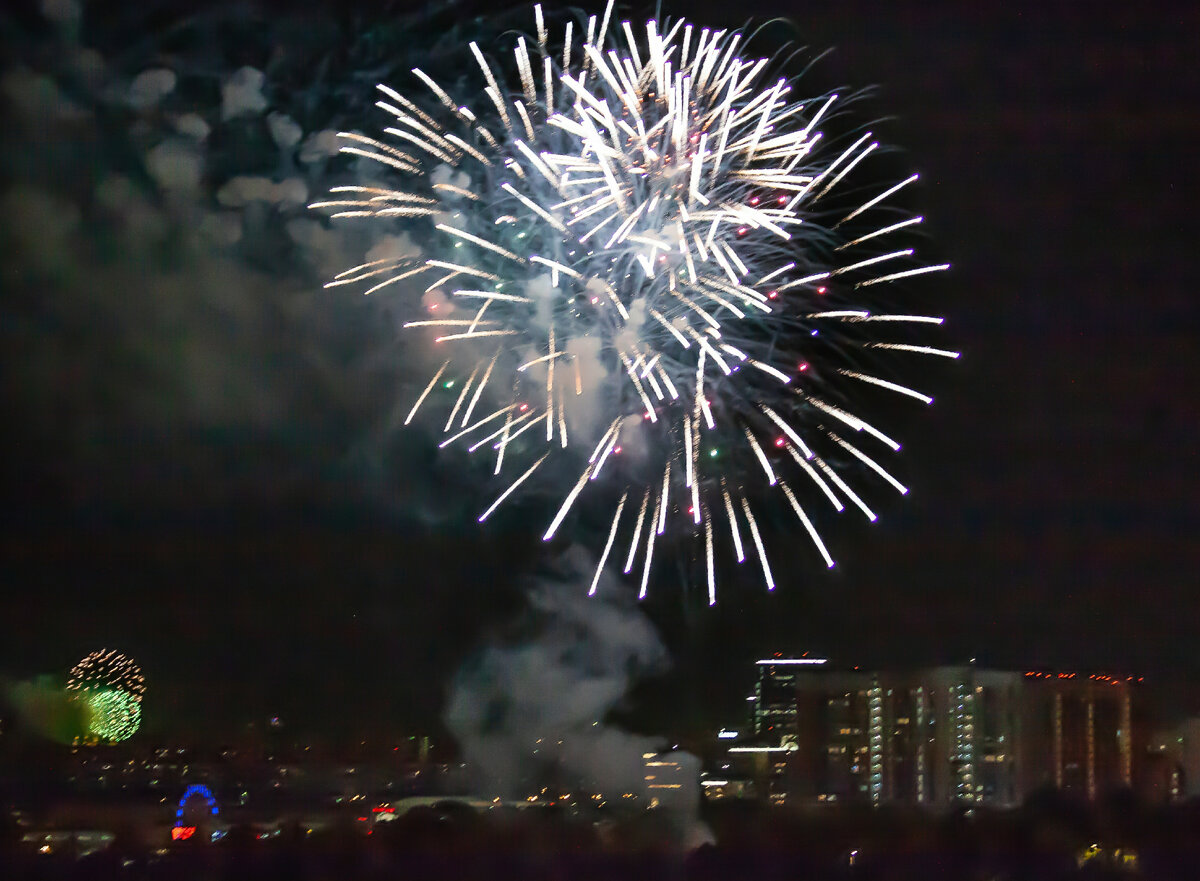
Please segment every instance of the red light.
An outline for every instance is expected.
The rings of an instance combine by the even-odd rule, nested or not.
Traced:
[[[775,447],[783,447],[784,443],[784,439],[782,437],[775,439]]]
[[[618,445],[619,446],[615,446],[613,450],[614,454],[620,454],[622,450],[622,447]]]
[[[367,822],[368,818],[364,816],[357,818],[357,821],[362,822]]]
[[[736,233],[740,236],[746,235],[748,231],[748,227],[739,227]]]
[[[749,200],[749,204],[752,206],[756,205],[760,202],[759,197],[755,196]]]
[[[768,293],[768,297],[771,299],[776,299],[778,296],[778,290],[773,290]]]
[[[807,362],[802,362],[798,367],[799,371],[803,372],[807,370],[809,366]]]
[[[172,840],[188,840],[196,831],[196,827],[192,826],[174,826],[171,831]]]
[[[519,408],[519,411],[523,412],[527,410],[529,405],[525,404],[521,404]]]
[[[817,293],[820,295],[824,295],[826,292],[826,287],[822,286],[817,288]]]
[[[781,205],[786,204],[787,200],[787,196],[778,196],[777,203]]]

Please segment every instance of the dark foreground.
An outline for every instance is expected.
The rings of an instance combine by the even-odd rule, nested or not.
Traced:
[[[827,879],[962,879],[966,881],[1018,881],[1022,879],[1153,879],[1189,881],[1200,877],[1200,803],[1153,810],[1120,800],[1097,810],[1086,810],[1050,796],[1016,811],[932,816],[909,811],[807,812],[740,804],[710,806],[705,820],[717,843],[686,851],[677,844],[682,833],[657,812],[597,823],[552,810],[498,810],[480,814],[461,808],[419,808],[366,834],[360,825],[312,833],[294,826],[265,841],[249,828],[233,828],[223,840],[210,844],[182,842],[152,850],[133,844],[134,836],[120,834],[108,849],[78,860],[71,853],[41,853],[10,826],[0,847],[0,875],[7,879],[128,879],[296,881],[422,881],[426,879],[520,879],[526,881],[613,879],[734,879],[823,881]]]

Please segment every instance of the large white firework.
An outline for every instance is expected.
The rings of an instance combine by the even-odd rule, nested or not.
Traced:
[[[873,312],[868,302],[891,283],[948,268],[917,262],[912,247],[891,247],[923,218],[899,215],[888,203],[917,177],[872,187],[853,203],[837,198],[878,145],[867,132],[832,145],[821,136],[840,100],[834,94],[797,102],[788,80],[769,77],[770,59],[742,56],[742,33],[701,29],[686,22],[613,23],[610,6],[551,44],[540,6],[535,8],[536,35],[515,40],[512,81],[474,42],[468,46],[485,88],[464,105],[420,68],[412,71],[421,88],[410,97],[381,84],[378,106],[394,120],[381,139],[344,131],[344,152],[378,162],[381,173],[404,175],[404,184],[341,185],[314,208],[334,209],[334,217],[417,218],[427,226],[420,256],[377,260],[346,270],[330,286],[358,284],[371,294],[412,279],[425,293],[404,327],[431,335],[442,361],[406,414],[405,424],[438,402],[444,447],[458,446],[491,460],[498,492],[478,518],[482,522],[523,487],[549,488],[571,469],[543,538],[552,539],[585,491],[610,506],[592,592],[610,559],[637,579],[645,596],[658,538],[669,530],[690,532],[705,563],[709,603],[716,602],[716,547],[727,547],[740,563],[754,553],[768,588],[775,585],[760,525],[763,499],[776,495],[795,516],[826,566],[835,565],[816,527],[815,505],[841,512],[849,503],[873,521],[876,516],[848,481],[852,469],[907,493],[869,446],[897,452],[899,443],[848,408],[847,387],[870,385],[928,404],[930,396],[877,375],[863,364],[878,350],[955,358],[957,353],[928,346],[911,333],[943,321],[935,316]]]

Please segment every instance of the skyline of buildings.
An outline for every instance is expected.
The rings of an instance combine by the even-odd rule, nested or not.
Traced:
[[[757,660],[758,676],[750,697],[749,732],[722,731],[729,759],[721,767],[742,778],[737,791],[746,791],[745,777],[752,778],[771,803],[896,803],[927,806],[974,805],[1014,806],[1036,791],[1047,786],[1093,801],[1112,789],[1136,787],[1149,742],[1143,707],[1135,697],[1139,678],[1094,674],[986,669],[974,664],[898,670],[838,669],[822,658],[770,658]],[[710,797],[733,793],[733,780],[724,787],[705,787]]]

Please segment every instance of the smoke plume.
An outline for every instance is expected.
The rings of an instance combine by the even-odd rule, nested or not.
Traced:
[[[459,670],[452,683],[445,720],[459,744],[478,793],[518,800],[546,789],[549,796],[574,793],[576,798],[599,795],[608,803],[643,807],[655,805],[669,814],[667,826],[678,844],[698,843],[698,760],[684,753],[667,753],[659,757],[677,764],[671,778],[681,786],[660,795],[647,787],[647,757],[664,749],[664,739],[631,733],[609,722],[610,713],[621,706],[635,682],[666,670],[668,655],[650,621],[638,610],[631,593],[614,579],[603,578],[595,597],[586,596],[592,567],[583,550],[573,546],[558,562],[558,572],[534,581],[528,590],[528,607],[512,638],[494,640]]]

